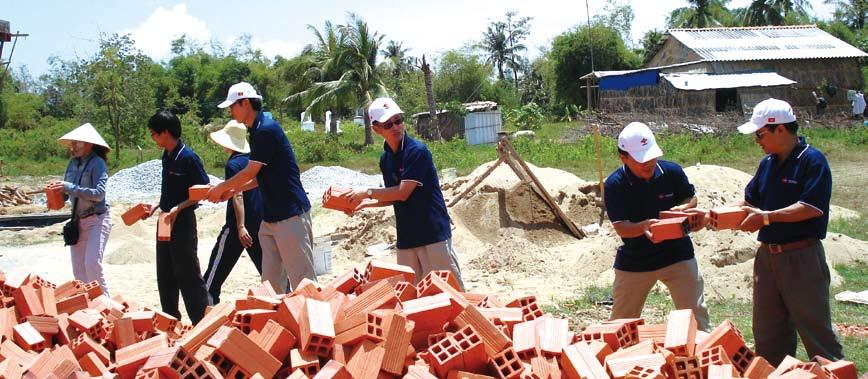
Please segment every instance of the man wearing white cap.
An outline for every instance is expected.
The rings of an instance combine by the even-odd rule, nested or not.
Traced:
[[[260,227],[259,236],[262,252],[262,280],[270,283],[276,292],[283,293],[287,288],[287,278],[289,282],[289,289],[294,289],[304,278],[316,281],[313,263],[313,237],[310,213],[311,206],[300,179],[300,173],[292,146],[281,126],[274,120],[265,116],[262,111],[262,98],[249,83],[239,82],[230,87],[225,101],[217,106],[221,108],[229,108],[232,118],[247,127],[250,138],[250,156],[247,166],[231,178],[212,188],[207,197],[212,202],[227,200],[236,193],[258,186],[263,196],[263,221]]]
[[[751,120],[737,128],[743,134],[753,134],[756,142],[767,155],[761,160],[756,173],[745,189],[745,197],[739,204],[749,213],[739,229],[749,232],[759,231],[758,236],[760,243],[754,262],[753,303],[753,332],[756,344],[756,353],[777,366],[787,355],[795,356],[797,347],[796,331],[800,335],[809,357],[818,355],[832,360],[843,359],[843,351],[832,327],[829,300],[830,273],[821,241],[826,234],[832,185],[831,171],[825,156],[797,135],[798,123],[791,107],[787,102],[776,99],[767,99],[755,105]]]
[[[368,112],[372,122],[372,130],[384,138],[384,151],[380,159],[380,167],[386,188],[355,189],[350,196],[353,202],[359,204],[356,210],[364,208],[393,205],[395,213],[397,234],[397,263],[414,269],[417,282],[432,270],[445,270],[451,272],[462,292],[464,288],[456,253],[452,247],[450,221],[431,153],[425,145],[407,135],[404,126],[402,109],[390,98],[377,98],[371,104]]]
[[[211,296],[212,304],[218,304],[222,285],[238,260],[242,251],[246,250],[258,272],[263,273],[261,264],[262,256],[258,235],[262,218],[262,197],[259,188],[253,188],[242,193],[236,194],[227,204],[225,223],[219,235],[211,254],[208,267],[205,273],[205,285]],[[246,137],[247,131],[245,126],[231,119],[225,127],[210,134],[211,139],[223,148],[229,155],[225,167],[225,179],[229,180],[248,165],[250,148]]]
[[[619,156],[623,165],[609,175],[605,182],[604,195],[606,210],[615,230],[625,243],[618,248],[614,264],[615,278],[613,289],[614,302],[611,319],[639,318],[650,290],[658,281],[662,282],[669,290],[676,309],[692,309],[700,330],[709,330],[709,318],[703,295],[704,282],[695,259],[693,245],[689,236],[670,240],[658,241],[648,232],[657,219],[660,211],[671,210],[675,211],[696,212],[697,199],[694,187],[678,164],[658,159],[663,153],[650,129],[643,123],[634,122],[627,125],[618,136]],[[694,226],[694,230],[704,227],[704,216],[703,221]]]
[[[64,175],[64,180],[49,184],[49,189],[62,191],[64,195],[73,201],[73,218],[78,220],[78,239],[70,248],[74,278],[83,282],[97,281],[105,294],[109,294],[103,271],[102,262],[104,250],[112,227],[109,209],[105,199],[108,174],[107,163],[107,154],[110,149],[108,145],[90,123],[86,123],[59,138],[59,142],[69,148],[71,156]]]

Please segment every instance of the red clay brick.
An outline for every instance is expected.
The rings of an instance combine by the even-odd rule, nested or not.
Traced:
[[[713,229],[717,230],[732,229],[736,229],[747,216],[747,212],[740,207],[721,207],[710,210],[710,221],[709,223]]]
[[[254,309],[249,310],[240,310],[235,313],[234,319],[232,324],[248,335],[251,331],[261,331],[269,320],[276,318],[277,311],[272,310]]]
[[[449,371],[462,368],[464,363],[463,358],[461,354],[461,350],[453,338],[448,337],[435,344],[428,347],[425,357],[431,368],[441,377],[446,376]]]
[[[853,362],[842,360],[831,362],[822,366],[830,371],[839,379],[856,379],[857,375],[855,364]]]
[[[169,222],[168,217],[169,213],[160,213],[158,217],[157,228],[157,241],[171,241],[171,232],[172,226]]]
[[[815,379],[819,377],[810,372],[806,371],[802,369],[793,369],[783,374],[776,377],[778,379]]]
[[[188,201],[199,201],[205,198],[210,190],[212,186],[205,184],[207,185],[193,185],[188,188]]]
[[[39,297],[33,287],[29,285],[23,285],[15,290],[12,294],[15,301],[15,305],[19,315],[22,317],[26,317],[32,315],[43,315],[44,311]]]
[[[340,344],[352,346],[356,345],[366,339],[376,343],[382,341],[385,337],[383,317],[378,315],[373,312],[367,313],[360,313],[348,318],[342,320],[337,324],[335,324],[335,344]]]
[[[313,379],[353,379],[349,372],[343,364],[334,360],[329,360],[314,377]]]
[[[58,316],[55,294],[55,289],[48,287],[38,287],[36,291],[37,296],[43,309],[43,314],[51,316]]]
[[[503,352],[505,348],[511,346],[511,340],[490,321],[474,306],[469,306],[461,313],[455,317],[454,324],[458,327],[463,327],[466,325],[472,325],[481,338],[485,346],[486,352],[490,358],[494,358],[496,354]]]
[[[225,340],[220,341],[220,337],[213,337],[206,343],[216,348],[215,355],[219,353],[223,359],[230,361],[235,366],[239,368],[248,375],[255,373],[260,373],[266,377],[273,377],[281,366],[281,363],[260,347],[246,335],[237,329],[222,326],[219,331],[224,332],[226,336]],[[215,363],[213,357],[211,362]],[[221,365],[216,365],[219,369]]]
[[[384,319],[385,341],[383,345],[384,351],[384,356],[381,368],[384,372],[395,375],[401,375],[404,369],[405,355],[408,348],[413,349],[410,345],[412,334],[415,326],[414,322],[409,320],[403,315],[397,313],[393,313],[386,316]]]
[[[76,358],[80,358],[92,352],[101,360],[103,364],[108,365],[110,364],[110,351],[101,345],[87,334],[81,334],[70,341],[69,345],[73,352]]]
[[[219,329],[219,327],[227,323],[234,313],[234,308],[232,303],[219,303],[213,307],[197,325],[183,336],[178,342],[188,351],[195,352],[199,346],[206,342],[211,335]]]
[[[305,301],[305,298],[298,296],[290,296],[283,299],[277,310],[277,316],[276,321],[282,326],[291,332],[295,337],[300,335],[299,321]]]
[[[65,203],[63,196],[63,191],[55,189],[52,190],[47,187],[43,190],[46,197],[46,205],[49,210],[58,210],[62,209]]]
[[[331,281],[328,286],[335,288],[339,292],[346,294],[352,293],[356,286],[366,281],[365,280],[362,273],[355,268],[353,268],[346,271]]]
[[[706,375],[706,379],[732,379],[734,375],[737,375],[737,371],[735,367],[731,364],[713,364],[707,367],[708,374]]]
[[[722,364],[732,364],[728,357],[726,353],[721,346],[712,346],[712,347],[703,351],[699,355],[699,359],[700,367],[704,375],[707,375],[707,371],[709,366],[715,364],[721,365]]]
[[[697,324],[692,310],[688,309],[671,311],[668,319],[666,336],[664,347],[679,356],[690,356],[694,355],[695,347],[695,339]]]
[[[661,372],[660,368],[653,368],[645,367],[640,365],[633,368],[625,377],[625,379],[665,379],[665,376]]]
[[[393,286],[386,281],[378,281],[375,285],[347,303],[344,309],[345,318],[357,313],[366,313],[380,308],[389,307],[394,307],[398,300]]]
[[[519,359],[526,360],[539,356],[539,336],[536,330],[534,321],[527,321],[515,325],[513,329],[512,338],[514,350]]]
[[[611,356],[606,360],[609,373],[613,378],[624,378],[635,366],[640,365],[644,367],[659,369],[662,371],[663,367],[667,365],[665,357],[661,354],[649,354],[645,355],[632,355],[615,359],[611,359]]]
[[[621,324],[591,324],[575,338],[586,342],[593,341],[601,341],[607,343],[613,351],[616,351],[631,341],[630,332],[627,325]]]
[[[121,217],[125,225],[130,226],[143,219],[147,214],[146,205],[141,203],[130,208],[123,213]]]
[[[756,356],[745,371],[743,377],[750,379],[754,379],[767,378],[775,370],[774,366],[770,365],[767,360],[760,356]]]
[[[516,355],[512,347],[507,347],[490,358],[489,363],[493,376],[500,379],[512,379],[519,378],[524,370],[524,367]]]
[[[449,294],[443,293],[439,293],[432,296],[426,296],[404,302],[402,313],[410,320],[414,321],[416,327],[416,331],[425,331],[435,329],[452,320],[458,315]]]
[[[262,330],[254,338],[251,332],[251,339],[259,346],[270,354],[279,361],[284,361],[292,348],[296,346],[296,339],[289,331],[273,320],[268,320]]]
[[[478,372],[484,370],[487,364],[489,357],[486,353],[484,344],[480,334],[475,330],[473,326],[468,324],[461,328],[449,337],[455,341],[457,347],[461,350],[460,354],[462,358],[462,370],[473,372]]]
[[[300,331],[299,342],[302,351],[324,357],[329,356],[335,341],[335,331],[329,303],[311,299],[307,299],[303,308],[299,322]]]
[[[115,356],[116,373],[123,378],[129,378],[134,377],[139,368],[147,361],[148,357],[155,352],[168,346],[168,341],[165,335],[158,335],[116,351]]]
[[[425,275],[425,277],[434,276],[438,277],[456,291],[462,291],[456,277],[450,271],[444,270],[434,270]],[[480,295],[480,297],[485,297],[484,295]],[[469,295],[473,294],[466,294]]]
[[[353,192],[351,188],[331,186],[323,193],[322,204],[323,208],[347,212],[351,211],[356,208],[348,196]]]
[[[699,363],[699,358],[695,356],[688,357],[675,357],[673,367],[675,378],[680,379],[703,379],[703,373]]]
[[[651,239],[658,242],[668,240],[678,239],[682,238],[688,234],[690,229],[689,223],[687,217],[679,217],[677,218],[672,218],[660,220],[650,226],[648,233],[652,235]]]
[[[39,332],[28,322],[24,322],[13,327],[13,337],[15,342],[23,349],[27,351],[43,351],[47,346],[47,342]]]
[[[384,347],[373,343],[373,342],[365,340],[355,348],[351,354],[346,367],[354,379],[374,379],[378,378],[385,351]]]
[[[109,374],[110,372],[108,368],[96,354],[92,352],[89,352],[78,360],[80,367],[92,376],[101,376]]]
[[[370,282],[388,278],[397,275],[402,276],[402,281],[413,283],[416,283],[415,272],[411,267],[403,265],[379,261],[372,260],[367,263],[365,274],[365,279]]]
[[[722,347],[731,361],[741,373],[745,372],[753,359],[755,354],[747,347],[740,331],[729,320],[725,320],[708,335],[701,343],[696,346],[696,352],[698,353],[707,349],[713,346],[718,345]]]
[[[524,321],[529,321],[543,316],[543,312],[539,306],[537,300],[535,296],[527,296],[512,301],[512,302],[507,303],[507,307],[521,308],[522,310]]]
[[[417,289],[412,283],[408,282],[400,282],[394,285],[396,295],[400,302],[404,302],[415,299],[418,297]]]
[[[542,356],[547,358],[559,356],[564,347],[568,345],[572,342],[568,335],[569,329],[568,320],[564,319],[556,319],[551,317],[548,317],[537,320],[537,328],[541,328],[539,335],[539,349]]]
[[[0,308],[0,340],[11,340],[13,337],[13,328],[17,323],[15,308]]]
[[[639,337],[639,327],[645,325],[644,319],[640,318],[629,318],[625,319],[618,319],[606,321],[601,322],[604,324],[618,324],[625,325],[627,330],[629,334],[629,342],[625,345],[629,346],[640,342]]]

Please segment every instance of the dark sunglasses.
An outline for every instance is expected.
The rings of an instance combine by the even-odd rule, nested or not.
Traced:
[[[375,122],[374,125],[379,127],[385,130],[390,130],[393,126],[398,125],[402,125],[403,123],[403,117],[399,116],[396,118],[394,118],[382,123]]]

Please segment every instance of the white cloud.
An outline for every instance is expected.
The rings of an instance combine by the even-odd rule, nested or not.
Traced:
[[[182,3],[168,9],[159,6],[141,25],[125,32],[131,34],[138,48],[153,58],[159,60],[169,56],[171,41],[185,34],[190,39],[201,42],[210,40],[211,34],[205,22],[198,18],[187,13],[187,5]]]

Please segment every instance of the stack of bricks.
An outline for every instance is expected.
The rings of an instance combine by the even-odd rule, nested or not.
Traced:
[[[108,298],[95,283],[70,282],[56,285],[34,275],[0,275],[0,378],[41,377],[194,378],[509,378],[628,378],[643,379],[760,378],[764,377],[856,379],[856,370],[852,362],[831,362],[819,358],[803,363],[790,356],[776,368],[753,354],[734,325],[727,320],[708,334],[699,332],[691,310],[672,311],[666,324],[646,325],[643,319],[620,319],[592,325],[580,331],[570,330],[568,321],[544,313],[532,295],[504,302],[493,296],[459,291],[458,281],[447,272],[435,271],[418,280],[409,267],[372,261],[363,270],[351,269],[325,285],[305,280],[290,294],[275,294],[267,282],[249,290],[246,297],[212,306],[195,327],[157,310],[142,308],[119,296]]]

